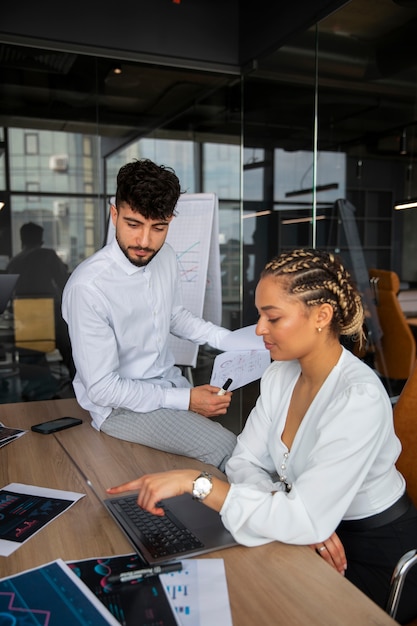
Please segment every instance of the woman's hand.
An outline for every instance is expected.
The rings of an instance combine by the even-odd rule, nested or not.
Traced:
[[[165,511],[158,504],[162,499],[180,495],[184,493],[192,493],[193,482],[199,474],[199,469],[175,470],[152,474],[148,474],[118,486],[109,488],[105,491],[110,494],[119,494],[126,491],[139,490],[137,502],[140,507],[156,515],[163,516]]]
[[[333,533],[327,540],[310,546],[313,549],[328,563],[344,576],[347,566],[347,562],[344,548],[337,534]]]

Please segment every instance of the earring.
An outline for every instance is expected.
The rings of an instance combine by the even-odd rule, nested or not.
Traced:
[[[317,331],[320,333],[322,332],[322,328],[320,327],[316,329],[318,330]]]

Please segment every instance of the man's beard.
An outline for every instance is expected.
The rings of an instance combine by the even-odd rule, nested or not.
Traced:
[[[150,261],[154,258],[158,251],[153,249],[148,248],[144,248],[140,246],[135,246],[135,249],[137,249],[152,253],[150,257],[142,258],[131,258],[129,254],[129,249],[121,245],[120,241],[116,238],[120,248],[123,253],[126,257],[134,266],[139,267],[144,267],[149,264]]]

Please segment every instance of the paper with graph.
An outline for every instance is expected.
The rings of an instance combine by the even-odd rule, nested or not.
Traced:
[[[236,330],[230,333],[223,341],[220,347],[223,351],[214,360],[210,384],[221,387],[228,378],[232,379],[232,383],[228,391],[232,391],[261,378],[264,372],[271,362],[270,352],[265,347],[262,336],[257,336],[255,330],[257,325],[251,325]]]
[[[249,350],[247,351],[242,351],[224,352],[217,356],[214,361],[212,374],[210,384],[215,386],[222,387],[224,383],[228,378],[232,378],[232,383],[229,388],[230,392],[261,378],[264,372],[271,363],[270,353],[266,350]]]

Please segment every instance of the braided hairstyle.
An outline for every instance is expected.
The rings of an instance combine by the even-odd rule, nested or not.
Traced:
[[[364,312],[360,295],[350,275],[338,257],[332,253],[314,249],[298,249],[280,254],[265,265],[260,278],[271,276],[281,279],[283,288],[290,295],[296,296],[307,306],[314,306],[326,303],[331,304],[333,311],[333,316],[330,328],[337,336],[341,335],[362,341],[363,333]]]

